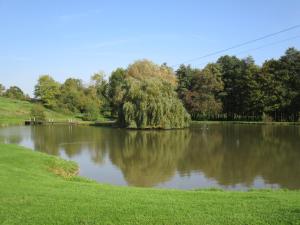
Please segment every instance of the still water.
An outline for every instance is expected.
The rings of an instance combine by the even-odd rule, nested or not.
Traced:
[[[277,188],[300,189],[300,127],[292,126],[237,125],[200,125],[189,129],[166,131],[136,131],[119,129],[83,126],[37,126],[0,128],[0,142],[17,144],[50,154],[76,161],[80,167],[80,175],[105,183],[144,187],[161,187],[185,189],[204,188],[242,189],[255,188]]]

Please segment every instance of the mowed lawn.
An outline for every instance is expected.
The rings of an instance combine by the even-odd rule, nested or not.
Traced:
[[[5,225],[23,225],[90,224],[204,224],[300,224],[300,191],[279,190],[275,191],[269,190],[244,192],[211,190],[189,191],[143,188],[121,187],[101,184],[76,176],[77,166],[74,162],[65,161],[59,158],[36,152],[14,145],[0,144],[0,224]]]
[[[23,101],[2,97],[0,97],[0,126],[11,125],[17,125],[24,124],[24,121],[30,119],[30,112],[34,104],[27,101]],[[77,119],[72,115],[68,115],[45,109],[46,118],[49,119],[53,119],[56,121],[66,121],[69,119]]]

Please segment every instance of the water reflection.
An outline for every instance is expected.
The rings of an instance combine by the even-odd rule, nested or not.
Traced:
[[[96,179],[102,182],[115,183],[116,178],[124,180],[128,185],[149,187],[154,186],[165,186],[177,188],[179,182],[185,181],[187,188],[192,188],[212,186],[223,187],[256,187],[258,182],[260,187],[266,187],[271,183],[285,188],[300,189],[300,128],[291,126],[230,125],[209,125],[189,129],[168,131],[134,131],[94,127],[74,126],[40,126],[13,128],[0,128],[0,141],[19,144],[38,149],[49,154],[58,155],[77,161],[82,169],[82,175]],[[122,172],[122,178],[117,175]],[[26,139],[30,136],[30,142]]]
[[[154,186],[159,183],[169,180],[173,176],[177,169],[178,164],[180,160],[184,155],[188,149],[188,146],[191,134],[186,130],[181,130],[177,131],[130,131],[124,132],[111,143],[109,154],[111,161],[121,169],[127,182],[131,185],[138,186]]]

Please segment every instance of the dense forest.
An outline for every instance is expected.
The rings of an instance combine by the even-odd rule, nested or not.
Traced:
[[[96,120],[101,115],[116,118],[120,126],[134,128],[174,128],[187,127],[190,120],[229,120],[266,121],[298,121],[300,116],[300,51],[294,48],[290,48],[278,59],[266,60],[261,66],[256,65],[252,57],[240,59],[235,56],[222,56],[215,63],[210,63],[201,69],[193,68],[189,65],[181,65],[175,72],[165,64],[158,65],[146,60],[137,61],[125,68],[119,68],[113,71],[109,79],[105,81],[103,73],[97,73],[93,75],[88,83],[83,83],[81,79],[69,78],[62,84],[56,81],[49,75],[40,76],[35,87],[35,99],[31,99],[18,87],[14,86],[7,89],[0,83],[0,96],[25,100],[38,101],[46,107],[54,110],[80,114],[84,120]]]
[[[223,56],[218,59],[216,63],[209,64],[203,69],[194,69],[189,66],[182,65],[176,72],[178,79],[178,95],[183,102],[186,108],[194,120],[204,120],[208,119],[217,120],[263,120],[286,121],[295,121],[299,119],[300,105],[300,52],[293,48],[289,48],[282,57],[277,60],[273,59],[265,61],[261,67],[255,64],[253,58],[249,57],[244,59],[240,59],[234,56]]]

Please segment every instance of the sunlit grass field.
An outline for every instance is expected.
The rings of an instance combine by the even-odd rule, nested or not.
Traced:
[[[0,97],[0,126],[11,125],[19,125],[24,124],[24,121],[30,119],[30,113],[31,109],[34,105],[34,103],[31,103],[27,101],[22,101],[8,98]],[[50,119],[54,119],[56,121],[68,121],[68,119],[79,120],[73,115],[69,115],[45,109],[46,118]]]

